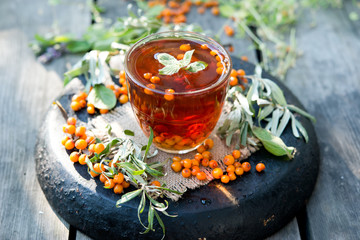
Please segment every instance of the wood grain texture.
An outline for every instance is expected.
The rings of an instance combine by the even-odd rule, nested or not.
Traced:
[[[291,222],[279,231],[270,237],[265,240],[301,240],[300,235],[296,218],[294,218]]]
[[[56,61],[48,66],[44,66],[37,62],[28,45],[36,32],[44,33],[51,30],[53,21],[57,22],[58,28],[62,31],[77,31],[85,28],[90,21],[88,11],[84,1],[68,4],[72,1],[62,1],[61,5],[50,7],[47,0],[28,1],[24,0],[0,1],[0,14],[2,19],[0,23],[0,84],[0,127],[1,131],[0,138],[1,164],[0,179],[3,184],[0,187],[0,239],[67,239],[68,231],[65,224],[58,219],[48,204],[36,180],[34,159],[33,155],[38,130],[41,126],[42,119],[51,102],[62,87],[62,74],[66,70],[65,65],[66,61],[75,59],[64,59]]]
[[[347,12],[342,9],[332,10],[319,9],[312,16],[309,11],[302,16],[297,28],[297,36],[299,48],[303,50],[304,56],[298,60],[296,67],[289,72],[286,84],[303,103],[309,112],[319,120],[315,126],[319,141],[322,159],[317,185],[307,207],[307,215],[308,219],[307,232],[309,239],[358,239],[360,235],[360,213],[359,209],[360,203],[360,145],[359,141],[360,127],[360,72],[359,63],[360,49],[359,32],[354,30],[354,23],[349,20]],[[309,26],[314,19],[317,25],[314,29]]]

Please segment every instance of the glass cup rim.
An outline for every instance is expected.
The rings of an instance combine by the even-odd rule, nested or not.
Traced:
[[[205,88],[199,89],[195,91],[187,92],[176,92],[171,94],[176,95],[192,95],[202,93],[208,91],[217,87],[230,77],[232,66],[232,61],[230,55],[227,51],[223,46],[213,39],[204,35],[195,32],[187,31],[177,31],[166,31],[158,33],[154,33],[147,36],[143,38],[138,41],[126,52],[124,64],[126,75],[128,75],[130,80],[141,87],[151,90],[152,92],[164,95],[165,92],[155,89],[151,89],[141,82],[137,80],[129,70],[128,64],[129,64],[128,58],[133,51],[143,44],[144,44],[153,40],[157,40],[168,37],[178,37],[180,38],[185,36],[197,38],[202,40],[206,43],[210,43],[215,46],[217,50],[225,55],[227,55],[229,63],[226,68],[227,72],[223,75],[213,84]]]

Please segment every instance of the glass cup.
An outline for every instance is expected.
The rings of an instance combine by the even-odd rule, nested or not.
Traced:
[[[139,125],[148,138],[150,134],[150,126],[153,130],[154,134],[153,142],[157,148],[168,153],[183,154],[195,149],[204,142],[214,128],[221,114],[222,109],[228,86],[232,64],[229,54],[219,43],[208,37],[192,32],[170,31],[150,35],[137,42],[128,51],[125,58],[125,69],[130,103]],[[199,59],[201,53],[209,59],[208,74],[219,73],[213,82],[195,87],[187,87],[183,90],[174,92],[162,89],[167,87],[151,83],[153,79],[145,79],[144,70],[152,69],[151,74],[160,78],[175,84],[189,79],[195,84],[207,79],[198,77],[203,73],[190,73],[183,70],[175,74],[167,76],[159,75],[159,64],[156,60],[156,54],[165,50],[167,45],[171,46],[175,43],[182,44],[188,43],[196,48],[193,57]],[[168,53],[176,57],[178,49],[168,48]],[[146,58],[147,54],[151,57]]]

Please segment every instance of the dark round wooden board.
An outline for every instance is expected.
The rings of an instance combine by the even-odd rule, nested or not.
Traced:
[[[162,217],[166,227],[166,239],[260,239],[271,235],[287,224],[305,204],[310,196],[315,184],[319,167],[319,150],[316,135],[311,122],[302,117],[301,122],[308,132],[309,141],[306,145],[303,139],[294,138],[289,126],[285,129],[282,138],[287,145],[296,147],[297,151],[294,160],[287,161],[282,157],[273,156],[263,149],[255,153],[248,159],[252,166],[251,172],[226,185],[215,181],[198,189],[187,191],[178,202],[170,202],[168,213],[179,214],[177,218]],[[36,151],[36,168],[38,180],[48,201],[57,214],[73,226],[87,235],[95,239],[161,239],[162,231],[157,224],[157,231],[144,235],[138,234],[144,230],[138,222],[137,213],[139,199],[133,200],[116,209],[115,204],[119,196],[104,188],[98,178],[94,179],[90,177],[85,166],[74,164],[68,159],[68,154],[60,143],[62,135],[61,126],[65,123],[58,109],[51,107],[45,119],[39,135]],[[288,103],[303,107],[297,98],[281,83],[267,73],[263,73],[264,76],[277,82],[283,90]],[[247,74],[252,74],[254,70],[254,65],[233,57],[233,64],[235,69],[243,68]],[[68,89],[58,100],[68,111],[71,97],[74,92]],[[261,161],[267,165],[264,173],[257,173],[254,166]],[[84,109],[77,114],[79,119],[86,122],[89,117]],[[147,217],[146,211],[143,215],[144,221]],[[219,191],[219,184],[223,189]],[[227,197],[223,192],[228,192]]]

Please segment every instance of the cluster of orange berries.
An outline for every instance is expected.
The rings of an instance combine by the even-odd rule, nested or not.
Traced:
[[[251,169],[251,165],[249,162],[245,162],[241,163],[235,160],[240,158],[241,154],[240,150],[234,150],[231,154],[224,156],[223,163],[227,166],[225,175],[223,170],[218,167],[219,163],[215,160],[209,160],[213,157],[210,151],[213,147],[214,143],[212,139],[206,139],[203,145],[201,145],[197,148],[197,152],[194,157],[194,159],[181,159],[180,157],[176,156],[172,158],[173,162],[172,161],[171,167],[174,172],[181,172],[183,177],[188,178],[192,176],[196,176],[198,180],[206,180],[206,174],[200,170],[200,165],[204,167],[209,167],[214,170],[212,170],[212,176],[216,179],[220,179],[224,183],[235,180],[237,175],[240,176],[244,174],[244,172],[249,172]],[[265,169],[265,165],[262,163],[258,163],[256,166],[256,171],[261,172]]]
[[[234,86],[239,85],[239,77],[242,83],[240,85],[244,91],[245,87],[244,84],[247,84],[248,82],[247,78],[245,78],[246,73],[245,72],[243,69],[237,69],[239,70],[232,69],[230,75],[230,83],[229,81],[230,86]]]
[[[86,127],[82,126],[76,127],[76,120],[73,116],[67,119],[67,123],[63,127],[63,132],[66,134],[63,138],[61,142],[67,150],[74,150],[69,157],[70,161],[75,163],[77,162],[82,165],[86,165],[86,159],[92,157],[95,153],[100,155],[102,151],[104,151],[105,147],[103,143],[96,143],[94,136],[87,136]],[[130,184],[124,180],[124,176],[120,172],[112,178],[111,178],[104,174],[106,170],[104,163],[94,163],[93,166],[94,171],[90,170],[90,174],[93,178],[100,176],[100,181],[104,184],[105,188],[114,189],[115,194],[120,194],[124,188],[130,187]],[[110,167],[114,166],[116,168],[118,167],[110,161]]]

